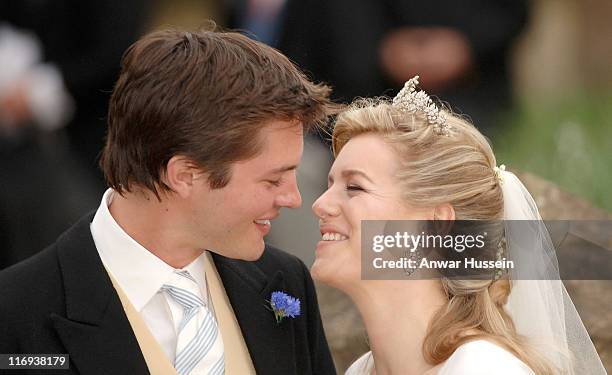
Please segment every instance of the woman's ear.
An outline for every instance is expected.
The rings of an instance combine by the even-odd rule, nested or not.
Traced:
[[[434,209],[434,219],[437,220],[454,221],[455,219],[455,212],[453,207],[450,203],[446,203],[436,206]]]
[[[449,233],[452,229],[455,218],[455,214],[454,209],[452,205],[448,203],[439,205],[434,208],[433,217],[433,222],[432,222],[435,233],[445,235]]]

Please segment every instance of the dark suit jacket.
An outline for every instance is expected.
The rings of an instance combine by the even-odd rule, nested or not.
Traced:
[[[45,354],[68,353],[70,357],[70,371],[15,371],[16,374],[40,374],[63,373],[92,375],[99,374],[149,374],[145,361],[120,302],[95,248],[89,225],[93,217],[92,212],[67,231],[53,244],[38,254],[0,273],[0,353],[36,353]],[[216,255],[213,258],[234,310],[254,365],[258,374],[336,374],[323,330],[313,284],[307,269],[299,259],[274,248],[267,247],[262,257],[256,262],[239,261]],[[300,299],[302,310],[301,316],[277,324],[267,304],[272,291],[281,290]]]

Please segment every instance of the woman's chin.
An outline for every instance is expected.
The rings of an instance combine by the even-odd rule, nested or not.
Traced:
[[[347,282],[347,279],[343,277],[342,273],[338,271],[342,268],[337,265],[333,264],[332,265],[329,261],[321,259],[315,259],[315,260],[310,270],[312,278],[316,281],[327,285],[333,288],[341,290],[341,291],[345,289],[344,287]]]
[[[322,259],[316,258],[310,270],[313,280],[327,284],[333,284],[334,278],[334,267],[330,267],[329,263]]]
[[[322,279],[321,261],[318,259],[316,257],[310,269],[311,277],[316,281],[320,282],[324,282],[323,277]]]

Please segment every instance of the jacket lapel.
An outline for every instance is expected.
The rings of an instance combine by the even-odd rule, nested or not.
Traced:
[[[214,261],[237,319],[257,373],[296,373],[294,353],[294,330],[291,319],[286,319],[277,324],[269,304],[271,293],[277,290],[286,290],[283,273],[279,270],[269,279],[255,263],[231,259],[212,253]]]
[[[54,314],[50,317],[60,339],[66,347],[72,363],[79,373],[90,374],[126,373],[133,374],[149,374],[147,367],[134,334],[117,295],[97,253],[89,227],[93,215],[88,215],[57,241],[59,262],[64,282],[66,309],[66,317]]]

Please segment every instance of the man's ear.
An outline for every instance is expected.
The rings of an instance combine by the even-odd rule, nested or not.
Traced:
[[[455,212],[453,207],[450,203],[447,203],[436,206],[434,210],[434,216],[435,220],[455,221]]]
[[[168,161],[165,172],[164,181],[172,190],[182,198],[187,198],[192,194],[195,182],[201,173],[198,168],[196,168],[191,160],[179,155],[175,155]]]

